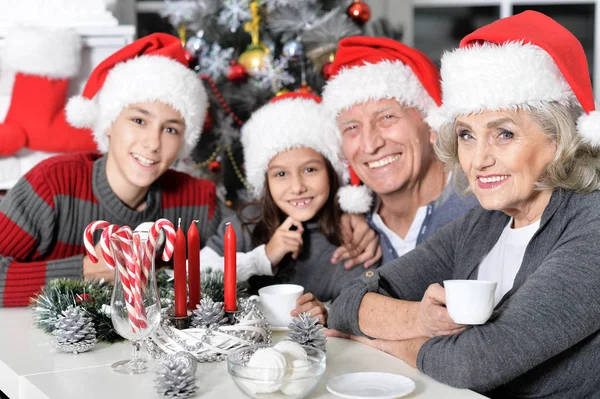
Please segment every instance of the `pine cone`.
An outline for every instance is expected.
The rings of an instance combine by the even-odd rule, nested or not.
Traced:
[[[79,353],[84,352],[92,348],[96,343],[96,332],[91,318],[86,316],[86,312],[81,307],[70,307],[63,311],[55,325],[55,329],[53,332],[55,339],[55,345],[59,350],[67,352]]]
[[[299,344],[313,347],[321,350],[326,351],[326,337],[323,331],[324,326],[318,323],[319,319],[310,317],[309,313],[305,312],[300,314],[290,322],[289,327],[291,331],[286,334],[293,341]]]
[[[191,323],[193,327],[202,328],[206,328],[213,325],[223,325],[228,321],[224,311],[222,302],[213,302],[209,297],[204,297],[200,302],[200,304],[197,309],[193,311]]]
[[[196,362],[194,358],[193,364],[188,360],[189,356],[181,356],[179,353],[168,358],[161,364],[157,367],[157,375],[155,381],[155,386],[159,395],[168,398],[187,398],[194,395],[197,389],[195,372],[196,370]]]

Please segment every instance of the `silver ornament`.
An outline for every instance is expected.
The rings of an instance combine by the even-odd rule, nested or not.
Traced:
[[[291,331],[287,333],[289,339],[299,344],[313,347],[326,352],[326,337],[323,331],[324,327],[318,323],[320,319],[311,317],[309,312],[299,313],[299,315],[291,321],[288,327]]]
[[[96,334],[93,321],[81,307],[69,307],[64,310],[55,325],[55,330],[53,331],[54,339],[54,344],[57,349],[64,352],[70,352],[75,354],[85,352],[94,347],[97,341]]]
[[[303,55],[304,51],[302,43],[298,40],[290,40],[284,44],[282,51],[285,56],[290,58],[295,57],[299,57]]]
[[[196,58],[202,55],[207,52],[210,47],[204,38],[197,36],[191,36],[186,42],[186,48],[191,55]]]

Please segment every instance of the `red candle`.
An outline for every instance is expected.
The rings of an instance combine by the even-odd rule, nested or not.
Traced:
[[[195,310],[197,305],[200,303],[201,293],[200,266],[200,239],[198,230],[196,226],[196,221],[192,221],[189,227],[187,234],[188,264],[188,271],[189,279],[188,277],[189,291],[189,309]]]
[[[232,225],[228,224],[225,232],[224,241],[224,311],[237,311],[236,273],[236,236],[235,231]]]
[[[185,236],[181,228],[181,220],[180,218],[176,234],[175,245],[173,257],[174,269],[174,297],[175,317],[187,317],[186,272],[186,243]]]

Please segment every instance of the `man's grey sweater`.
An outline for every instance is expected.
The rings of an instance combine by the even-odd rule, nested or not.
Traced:
[[[276,268],[274,276],[255,276],[249,280],[251,290],[254,292],[263,286],[282,283],[297,284],[303,286],[306,292],[311,292],[315,297],[324,302],[333,300],[337,297],[345,283],[359,277],[365,269],[362,264],[356,266],[352,269],[346,270],[343,265],[345,261],[341,261],[336,264],[331,264],[330,259],[337,246],[329,242],[319,229],[316,222],[303,223],[304,229],[302,250],[298,258],[294,261],[288,254],[282,261],[280,267]],[[224,235],[227,224],[231,222],[236,232],[236,239],[237,252],[249,252],[254,249],[250,235],[255,225],[247,225],[244,229],[238,216],[234,215],[224,220],[219,227],[216,234],[212,236],[206,245],[222,257],[224,252]],[[246,208],[243,216],[254,215],[258,210]]]
[[[485,325],[469,327],[459,334],[432,338],[423,345],[418,354],[417,365],[420,370],[438,380],[453,386],[472,389],[497,398],[600,398],[600,216],[600,192],[578,194],[568,191],[556,190],[542,216],[540,227],[529,243],[512,288],[497,305],[491,318]],[[354,335],[363,335],[358,326],[358,311],[363,296],[368,292],[375,292],[405,300],[420,301],[429,284],[441,283],[446,279],[476,279],[480,262],[496,243],[510,218],[500,211],[487,211],[479,207],[441,229],[415,250],[375,271],[372,277],[363,276],[345,287],[330,311],[329,326]]]

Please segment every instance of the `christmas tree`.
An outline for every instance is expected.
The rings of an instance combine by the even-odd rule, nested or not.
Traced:
[[[331,63],[334,59],[339,39],[364,33],[364,25],[370,18],[370,6],[363,0],[343,0],[165,0],[161,15],[169,20],[188,52],[190,63],[204,82],[211,100],[201,140],[189,160],[178,164],[177,168],[199,177],[211,179],[218,184],[220,197],[230,206],[248,201],[248,185],[244,178],[243,163],[240,139],[240,128],[253,112],[276,95],[291,91],[319,94],[328,77]],[[371,25],[371,34],[391,37],[401,41],[401,30],[394,32],[383,19]]]

